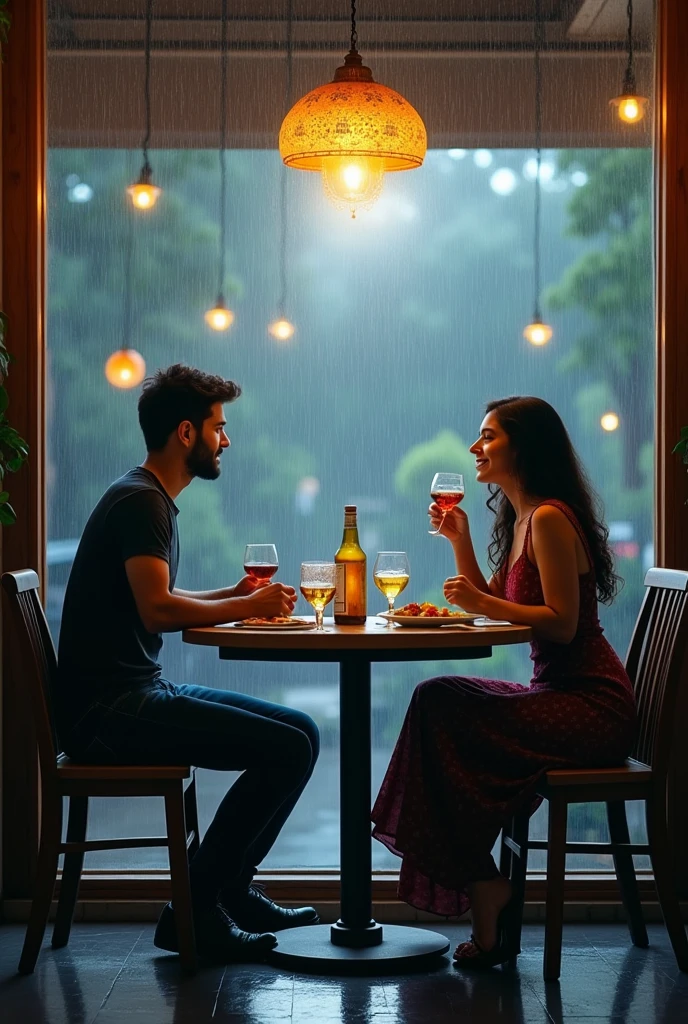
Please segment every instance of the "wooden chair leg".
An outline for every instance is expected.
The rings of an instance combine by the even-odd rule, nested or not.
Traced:
[[[195,773],[193,773],[189,784],[184,792],[184,802],[186,825],[188,830],[193,830],[194,834],[194,838],[188,849],[188,856],[189,862],[194,857],[200,845],[200,839],[198,817],[196,781]]]
[[[31,909],[25,939],[18,967],[19,974],[30,974],[34,970],[42,942],[50,910],[52,897],[57,874],[62,825],[62,799],[59,794],[43,794],[40,842]]]
[[[57,912],[52,937],[52,948],[61,948],[68,943],[76,905],[84,859],[84,852],[65,854]],[[86,838],[88,810],[88,797],[72,796],[69,800],[69,807],[66,842],[84,842]]]
[[[519,911],[517,918],[517,927],[515,932],[516,947],[520,953],[521,941],[522,921],[527,871],[528,853],[529,817],[528,812],[519,812],[514,819],[512,831],[512,839],[518,844],[521,851],[521,856],[512,855],[512,867],[511,880],[514,900],[518,903]],[[510,967],[515,968],[518,959],[514,956],[509,962]]]
[[[560,799],[549,797],[549,810],[546,906],[544,953],[544,977],[546,981],[556,980],[560,977],[561,963],[565,870],[568,806],[566,802]]]
[[[184,968],[192,972],[196,970],[196,957],[187,847],[187,834],[185,816],[183,791],[181,783],[166,792],[165,803],[172,893],[172,898],[180,959]]]
[[[644,920],[632,855],[627,850],[617,850],[613,855],[615,870],[633,944],[638,947],[647,947],[649,942]],[[614,801],[606,803],[609,832],[612,843],[629,844],[630,838],[624,801]]]
[[[646,802],[646,818],[650,852],[658,897],[669,936],[676,958],[680,971],[688,972],[688,941],[680,910],[674,879],[674,867],[672,855],[672,839],[668,822],[666,792],[652,795]]]

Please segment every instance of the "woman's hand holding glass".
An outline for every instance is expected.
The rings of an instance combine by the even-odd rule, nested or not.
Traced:
[[[428,513],[433,531],[443,536],[452,543],[456,543],[469,533],[469,523],[467,514],[459,505],[445,513],[435,501],[429,506]]]

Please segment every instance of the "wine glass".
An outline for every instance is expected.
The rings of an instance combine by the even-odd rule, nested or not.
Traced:
[[[245,573],[257,582],[268,583],[275,574],[279,566],[277,551],[274,544],[248,544],[245,549],[243,565]]]
[[[462,474],[454,473],[436,473],[433,479],[430,491],[432,500],[439,506],[442,513],[441,521],[438,529],[427,531],[434,536],[440,534],[446,514],[460,502],[464,495],[464,483]]]
[[[388,602],[388,609],[390,616],[394,611],[394,603],[396,598],[405,588],[409,580],[410,571],[408,558],[405,552],[378,552],[376,559],[373,572],[374,581],[379,590],[384,594]]]
[[[302,594],[315,610],[316,631],[324,631],[323,622],[324,607],[331,601],[335,594],[336,584],[336,566],[334,562],[324,562],[310,561],[301,563],[300,588]]]

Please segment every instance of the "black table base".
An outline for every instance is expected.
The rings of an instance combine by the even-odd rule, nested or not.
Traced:
[[[402,661],[428,659],[430,655],[427,649],[369,651],[341,648],[310,653],[298,650],[220,647],[220,658],[229,660],[338,661],[340,666],[340,811],[341,891],[340,918],[335,925],[309,926],[278,932],[278,944],[269,955],[269,962],[290,970],[352,974],[406,972],[444,963],[443,956],[449,949],[449,940],[442,934],[421,928],[379,924],[372,918],[371,781],[371,660]],[[456,659],[490,657],[491,647],[462,647],[441,653]]]
[[[424,969],[447,962],[442,958],[449,950],[450,944],[446,937],[436,932],[421,928],[384,924],[382,928],[382,942],[364,947],[340,946],[331,942],[331,925],[316,925],[281,931],[277,934],[278,944],[269,954],[268,962],[286,970],[320,973],[351,974],[369,974],[400,973]]]

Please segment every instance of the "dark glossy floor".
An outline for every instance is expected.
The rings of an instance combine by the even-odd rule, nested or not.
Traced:
[[[524,927],[524,950],[516,973],[498,968],[481,975],[466,975],[447,963],[431,973],[380,978],[327,978],[290,974],[265,966],[207,967],[191,978],[181,977],[175,957],[159,955],[151,943],[153,925],[113,924],[75,925],[69,947],[54,952],[45,944],[34,976],[23,978],[14,973],[24,930],[19,926],[0,926],[0,1021],[4,1024],[110,1024],[114,1022],[162,1024],[193,1024],[207,1020],[237,1024],[277,1024],[281,1021],[357,1024],[438,1024],[449,1022],[492,1024],[544,1024],[564,1021],[568,1024],[686,1024],[688,1020],[688,976],[678,973],[663,927],[649,926],[651,948],[641,951],[630,946],[626,930],[618,925],[568,925],[565,930],[565,949],[561,982],[545,984],[542,979],[542,927]],[[466,936],[467,927],[450,925],[442,929],[454,942]]]

